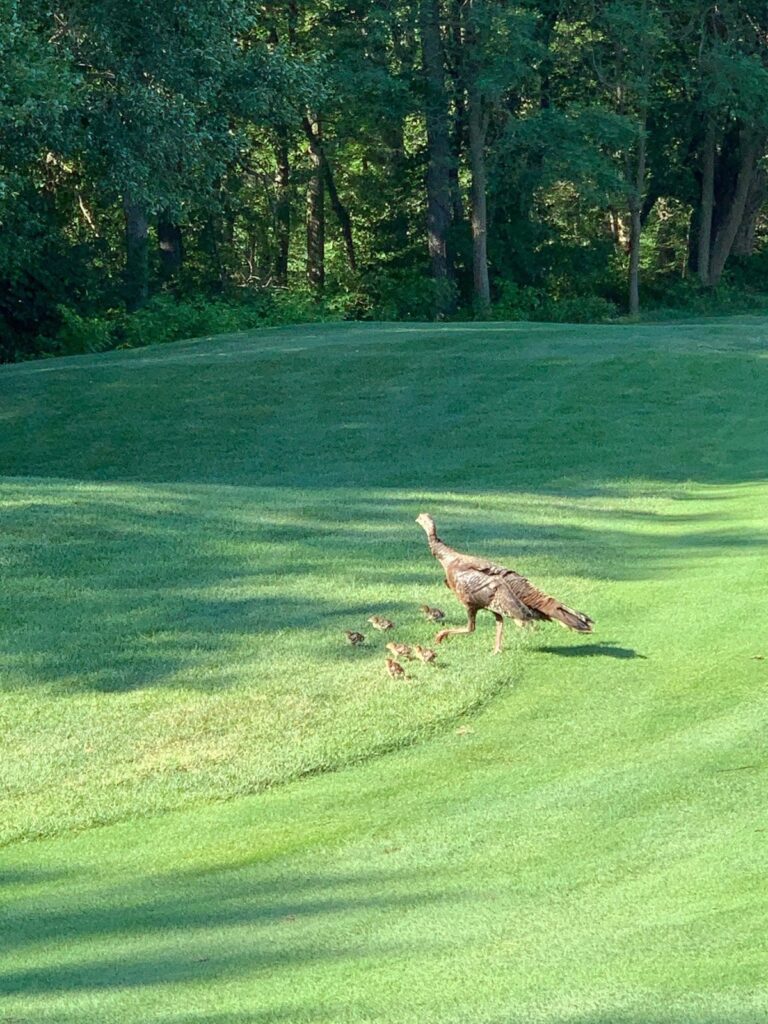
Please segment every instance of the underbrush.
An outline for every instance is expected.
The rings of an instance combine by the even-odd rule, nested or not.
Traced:
[[[502,321],[535,321],[565,323],[605,322],[615,320],[621,315],[621,311],[614,302],[600,295],[580,295],[558,298],[544,290],[528,286],[518,286],[512,281],[503,286],[500,299],[493,307],[488,319]]]
[[[749,283],[735,277],[727,278],[716,288],[703,288],[696,278],[662,277],[645,281],[641,294],[641,320],[650,321],[695,317],[754,313],[765,314],[768,310],[768,293],[759,289],[759,281],[751,278]],[[511,282],[502,287],[500,297],[486,319],[504,321],[533,321],[563,323],[596,323],[613,322],[627,318],[626,305],[599,293],[559,296],[545,289],[517,285]]]
[[[167,294],[155,296],[140,310],[130,313],[120,310],[111,310],[101,315],[83,316],[68,307],[60,308],[61,328],[46,348],[49,355],[71,355],[105,351],[117,348],[137,348],[191,338],[231,333],[259,328],[321,321],[333,318],[333,313],[305,293],[267,291],[250,295],[245,299],[199,297],[180,300]]]
[[[440,297],[436,283],[426,276],[386,274],[367,281],[365,287],[338,290],[319,301],[307,292],[264,291],[241,297],[213,297],[177,298],[167,294],[155,296],[141,309],[132,313],[114,309],[100,315],[83,315],[68,307],[60,308],[60,328],[41,348],[46,355],[71,355],[141,347],[192,338],[234,333],[258,328],[341,320],[397,322],[402,321],[431,322]],[[479,315],[469,306],[459,306],[446,320],[528,321],[562,323],[610,323],[626,318],[625,305],[605,294],[555,294],[555,290],[508,282],[502,283],[497,300],[486,314]],[[695,278],[674,278],[651,279],[643,286],[641,319],[647,321],[768,312],[768,295],[759,289],[759,280],[726,279],[717,289],[703,289]],[[454,289],[449,298],[457,299]]]
[[[653,281],[644,289],[644,306],[641,316],[643,320],[652,321],[700,316],[712,316],[751,313],[765,314],[768,310],[768,294],[757,287],[758,282],[747,282],[734,277],[727,278],[715,288],[703,288],[696,278],[690,277]]]

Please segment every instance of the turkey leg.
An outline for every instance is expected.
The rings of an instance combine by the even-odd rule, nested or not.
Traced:
[[[445,637],[452,635],[459,635],[473,633],[475,629],[476,610],[468,610],[468,620],[466,626],[462,628],[446,629],[442,630],[435,636],[435,644],[441,643]]]
[[[496,621],[496,631],[495,644],[493,652],[494,655],[501,654],[504,625],[504,619],[501,614],[494,612],[494,614]]]

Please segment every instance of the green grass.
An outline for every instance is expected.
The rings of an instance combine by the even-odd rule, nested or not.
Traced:
[[[338,524],[340,494],[263,491],[220,487],[109,485],[30,480],[1,487],[8,570],[0,605],[6,629],[2,638],[3,678],[0,835],[6,842],[173,808],[188,802],[249,792],[310,772],[349,763],[431,733],[438,724],[484,702],[507,679],[503,668],[489,663],[472,672],[470,651],[447,651],[438,669],[415,665],[410,682],[391,681],[384,671],[385,639],[368,628],[366,618],[376,610],[394,616],[399,637],[428,643],[435,632],[416,611],[425,598],[443,600],[440,579],[418,539],[408,500],[400,503],[405,543],[398,545],[378,518],[375,504],[346,498],[349,521]],[[342,629],[363,627],[369,638],[363,649],[347,647]]]
[[[334,325],[3,368],[0,378],[2,536],[0,829],[8,846],[0,855],[1,1013],[11,1020],[141,1024],[371,1024],[756,1024],[768,1018],[766,935],[766,529],[768,445],[768,320],[735,317],[729,321],[636,327]],[[383,674],[380,639],[361,652],[345,647],[339,630],[362,625],[372,609],[392,614],[402,639],[430,636],[415,607],[426,600],[462,619],[412,518],[431,510],[448,542],[504,560],[598,620],[594,637],[576,637],[553,626],[510,638],[504,657],[492,659],[492,619],[441,651],[442,667],[398,685]],[[272,784],[333,767],[341,770],[258,792]]]

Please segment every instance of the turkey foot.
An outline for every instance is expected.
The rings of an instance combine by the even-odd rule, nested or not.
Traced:
[[[475,632],[475,625],[476,611],[468,611],[468,621],[466,626],[458,628],[441,630],[435,637],[435,643],[440,644],[447,636],[456,635],[463,635]]]

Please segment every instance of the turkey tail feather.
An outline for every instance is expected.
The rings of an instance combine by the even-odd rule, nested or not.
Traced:
[[[507,585],[502,585],[497,587],[496,591],[488,606],[490,610],[509,617],[521,625],[527,624],[533,619],[537,617],[532,609],[531,609],[517,597]]]
[[[563,605],[555,598],[548,595],[534,587],[527,579],[516,574],[509,574],[508,583],[509,589],[513,589],[517,599],[527,605],[531,611],[534,618],[556,621],[566,628],[581,632],[592,632],[593,620],[585,614]]]
[[[558,605],[549,613],[551,618],[566,628],[581,632],[592,633],[594,622],[590,617],[583,613],[571,609],[565,606]]]

